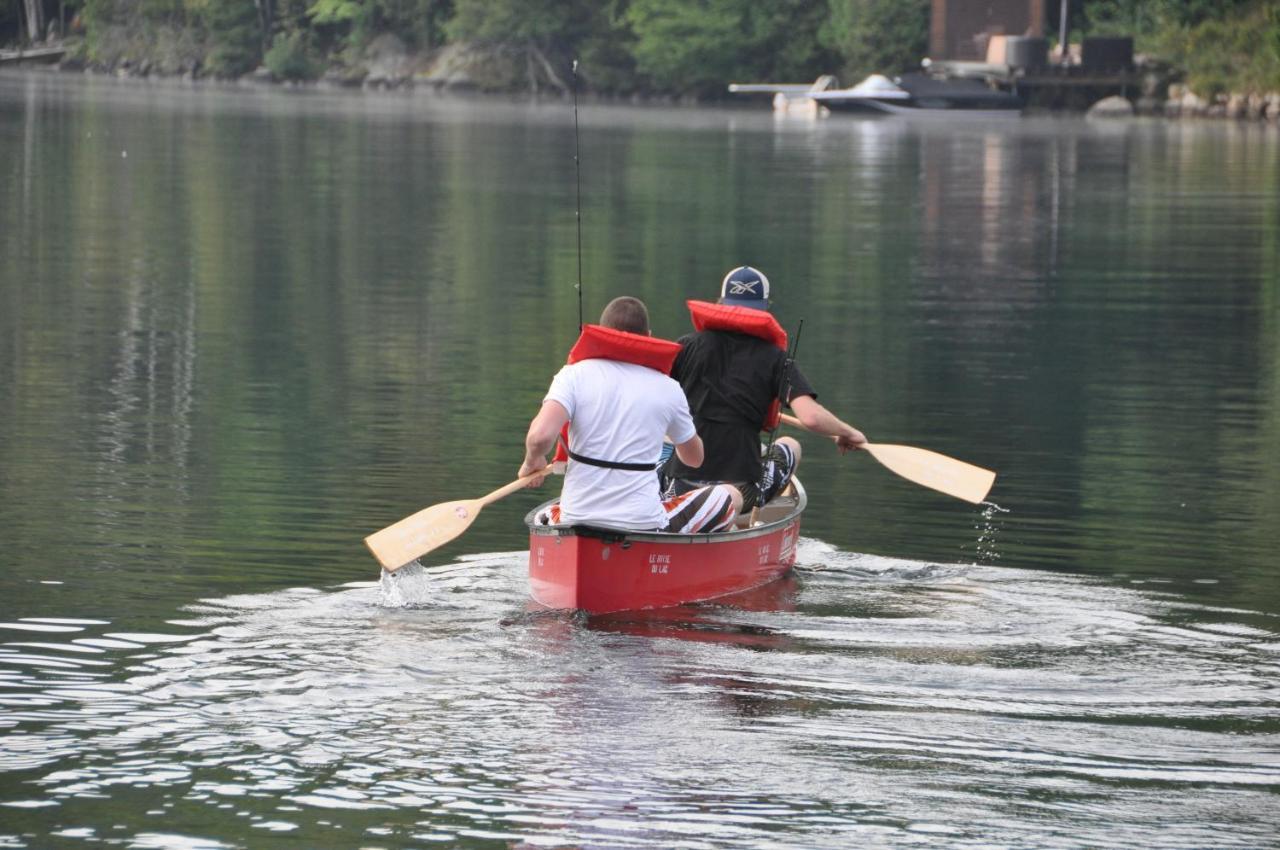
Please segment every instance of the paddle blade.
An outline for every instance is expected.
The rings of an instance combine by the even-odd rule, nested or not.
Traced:
[[[983,501],[993,485],[996,476],[995,472],[925,449],[900,445],[867,443],[863,448],[870,453],[884,466],[900,476],[915,483],[976,504]]]
[[[476,499],[441,503],[424,509],[365,538],[366,545],[383,567],[389,571],[395,571],[457,537],[471,525],[483,506],[482,500]]]

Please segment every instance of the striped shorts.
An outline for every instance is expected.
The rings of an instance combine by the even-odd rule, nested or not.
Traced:
[[[773,443],[766,455],[762,446],[761,470],[758,480],[749,482],[732,482],[743,495],[742,512],[748,512],[754,507],[763,506],[776,497],[789,485],[797,467],[797,459],[793,451],[784,443]],[[663,477],[660,483],[665,498],[681,492],[696,492],[712,482]]]
[[[655,530],[670,533],[708,533],[729,530],[732,526],[736,517],[731,496],[712,485],[698,488],[665,500],[663,504],[666,521],[665,526]],[[535,516],[535,522],[542,525],[560,524],[560,506],[555,504]]]

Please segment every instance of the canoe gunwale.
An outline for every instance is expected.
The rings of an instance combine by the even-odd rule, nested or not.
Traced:
[[[531,535],[559,537],[577,536],[598,538],[627,545],[634,543],[653,543],[665,545],[703,545],[748,540],[773,534],[802,514],[807,505],[807,493],[798,479],[793,477],[792,485],[795,492],[795,504],[782,516],[753,527],[736,529],[727,532],[679,534],[651,531],[638,531],[597,526],[569,525],[542,525],[534,523],[534,519],[539,512],[556,503],[558,498],[548,500],[527,513],[524,521]]]

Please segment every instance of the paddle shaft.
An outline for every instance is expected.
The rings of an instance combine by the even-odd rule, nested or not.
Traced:
[[[366,545],[387,571],[395,571],[461,535],[475,520],[482,508],[528,486],[531,480],[552,470],[549,466],[513,481],[478,499],[447,502],[430,506],[365,538]]]
[[[483,505],[489,505],[515,492],[528,486],[530,480],[538,476],[552,471],[552,467],[548,466],[515,480],[495,490],[477,500]]]

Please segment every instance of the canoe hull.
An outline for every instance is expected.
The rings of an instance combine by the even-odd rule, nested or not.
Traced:
[[[595,614],[673,606],[718,598],[768,583],[787,573],[795,562],[801,514],[805,504],[804,490],[798,486],[787,503],[766,508],[765,521],[755,527],[715,534],[682,535],[613,531],[578,527],[549,527],[530,524],[529,580],[532,599],[547,608],[583,610]]]

